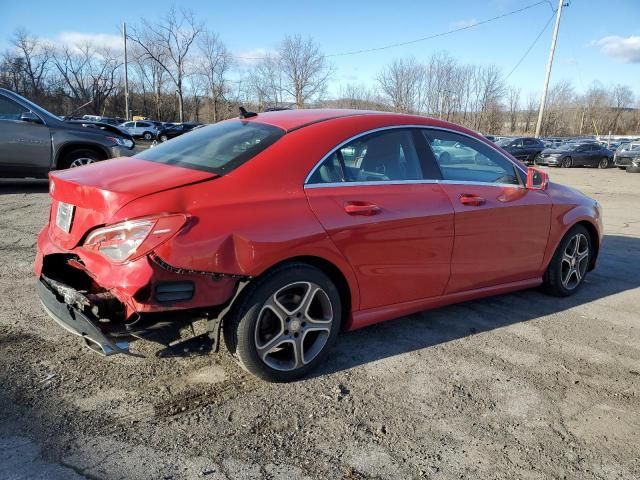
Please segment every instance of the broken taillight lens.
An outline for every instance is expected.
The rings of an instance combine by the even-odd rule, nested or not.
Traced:
[[[102,227],[90,232],[84,244],[84,248],[96,251],[112,262],[118,264],[137,259],[151,251],[177,233],[186,223],[187,216],[183,214],[172,214],[162,216],[141,218],[129,220],[106,227]]]

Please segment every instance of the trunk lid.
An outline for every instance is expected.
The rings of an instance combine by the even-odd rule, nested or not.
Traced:
[[[218,174],[127,157],[99,162],[89,166],[54,172],[50,173],[50,194],[52,198],[49,232],[52,241],[61,248],[70,249],[77,245],[89,229],[108,223],[115,213],[125,205],[133,200],[147,195],[174,188],[215,178]],[[60,202],[73,205],[70,228],[68,232],[56,225]]]

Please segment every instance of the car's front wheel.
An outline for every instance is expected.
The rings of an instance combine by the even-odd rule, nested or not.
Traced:
[[[150,132],[145,132],[143,135],[144,140],[149,141],[151,141],[153,138],[153,134]]]
[[[563,297],[575,293],[582,284],[589,269],[592,253],[592,239],[586,228],[581,225],[575,225],[563,238],[550,262],[543,279],[543,288],[552,295]]]
[[[90,149],[80,148],[80,149],[69,151],[61,160],[58,165],[59,169],[73,168],[91,164],[103,160],[104,156],[99,154],[95,151]]]
[[[307,264],[295,263],[279,267],[254,281],[246,289],[223,326],[224,338],[228,348],[247,371],[267,381],[278,382],[292,381],[304,376],[322,362],[336,339],[342,321],[342,307],[339,293],[331,279],[320,270]]]
[[[607,169],[609,166],[609,159],[606,157],[602,157],[598,164],[598,168],[603,169]]]
[[[572,167],[573,163],[571,157],[566,157],[562,159],[561,163],[561,167],[564,168],[568,168]]]

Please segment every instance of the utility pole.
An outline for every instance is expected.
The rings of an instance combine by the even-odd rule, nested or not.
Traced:
[[[547,96],[548,88],[554,56],[562,11],[563,6],[565,6],[564,1],[566,0],[559,0],[557,9],[555,26],[546,70],[543,90],[541,98],[538,118],[536,126],[535,136],[539,137],[540,135],[545,105]]]
[[[124,53],[124,70],[125,92],[125,120],[129,121],[129,99],[128,76],[128,68],[127,45],[127,41],[126,22],[123,22],[123,31]]]

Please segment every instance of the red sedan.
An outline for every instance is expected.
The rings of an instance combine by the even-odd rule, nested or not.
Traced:
[[[476,133],[452,124],[418,116],[345,110],[303,110],[251,114],[203,128],[131,157],[50,174],[51,211],[49,224],[40,232],[35,269],[39,297],[50,316],[102,354],[129,353],[129,340],[140,338],[164,343],[161,356],[217,349],[221,328],[228,348],[249,372],[269,381],[289,381],[304,375],[326,357],[339,332],[448,304],[542,285],[549,293],[563,297],[574,293],[595,264],[602,237],[600,204],[573,189],[549,182],[545,172],[527,167]],[[202,335],[180,340],[180,328],[199,321],[206,327]]]

